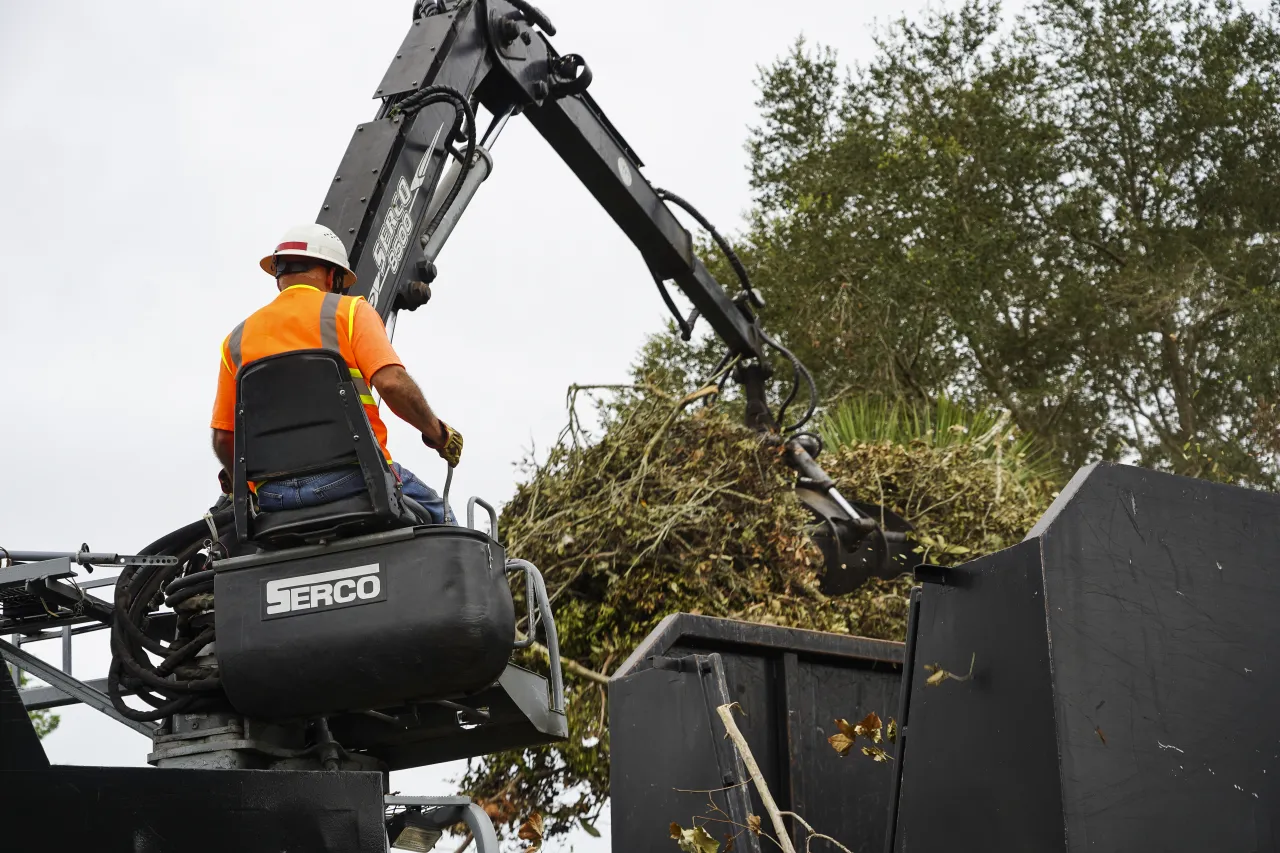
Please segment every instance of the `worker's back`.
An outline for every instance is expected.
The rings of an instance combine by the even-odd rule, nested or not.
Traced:
[[[387,431],[368,385],[368,379],[383,367],[400,362],[389,342],[380,318],[362,299],[324,292],[308,285],[294,285],[283,290],[272,302],[255,312],[233,330],[223,342],[218,391],[211,425],[216,429],[234,431],[235,375],[241,367],[256,360],[285,352],[310,349],[326,349],[339,352],[350,369],[375,435],[389,462],[391,457],[387,449]]]

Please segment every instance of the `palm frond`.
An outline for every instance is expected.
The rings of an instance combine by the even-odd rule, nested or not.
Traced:
[[[918,444],[941,450],[961,445],[977,449],[997,463],[1018,483],[1034,479],[1054,482],[1061,479],[1061,471],[1050,454],[1034,437],[1018,430],[1004,410],[992,408],[976,410],[942,396],[931,406],[913,403],[897,398],[868,394],[845,399],[827,413],[820,423],[818,431],[827,447],[888,444],[907,446]]]

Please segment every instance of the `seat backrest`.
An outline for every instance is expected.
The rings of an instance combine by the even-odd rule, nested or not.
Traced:
[[[375,515],[399,516],[398,498],[391,494],[393,479],[351,379],[349,368],[339,353],[320,349],[294,351],[266,357],[245,365],[237,375],[234,471],[232,477],[237,531],[242,541],[252,537],[248,483],[322,472],[353,464],[361,467]]]

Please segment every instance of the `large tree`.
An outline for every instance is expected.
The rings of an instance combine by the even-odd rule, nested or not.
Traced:
[[[1006,407],[1022,429],[1041,436],[1072,466],[1097,457],[1127,459],[1192,475],[1270,484],[1278,471],[1266,426],[1280,391],[1280,311],[1276,225],[1280,215],[1280,33],[1276,11],[1254,13],[1226,0],[1045,0],[1011,20],[992,1],[971,0],[960,7],[897,23],[881,36],[873,61],[844,75],[833,53],[800,45],[761,75],[760,124],[749,140],[755,205],[739,251],[767,300],[766,324],[814,370],[826,399],[868,391]]]

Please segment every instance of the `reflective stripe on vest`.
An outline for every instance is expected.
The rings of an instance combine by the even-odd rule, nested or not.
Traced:
[[[338,294],[330,292],[325,294],[321,307],[320,318],[321,347],[326,350],[341,354],[339,343],[336,321],[337,313],[342,297]]]
[[[370,389],[361,372],[358,368],[349,368],[350,375],[359,395],[359,398],[362,404],[376,406],[376,402],[371,393]]]

